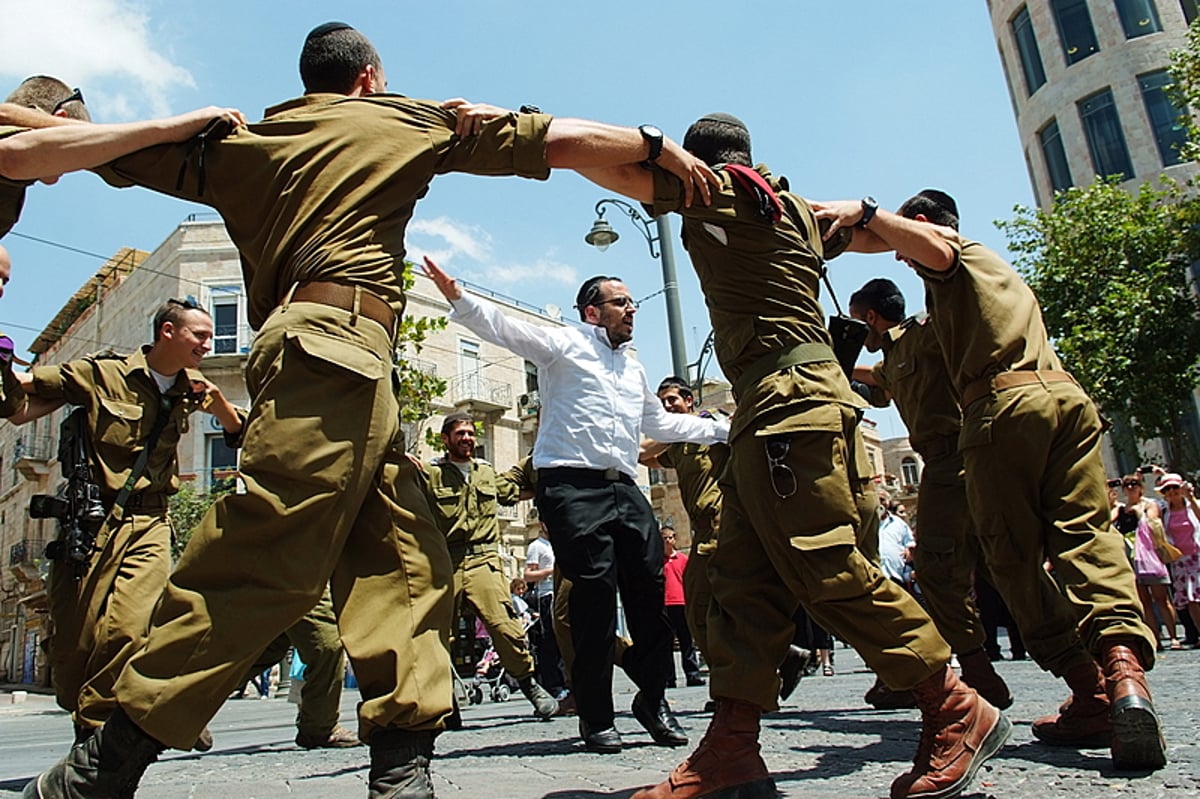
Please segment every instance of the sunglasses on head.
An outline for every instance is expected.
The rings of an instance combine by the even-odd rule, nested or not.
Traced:
[[[72,94],[56,103],[53,108],[51,113],[55,114],[70,102],[76,101],[83,103],[84,99],[80,89],[75,87]]]
[[[169,304],[178,306],[188,310],[203,310],[203,307],[201,306],[193,295],[187,295],[184,299],[171,298],[166,301]]]

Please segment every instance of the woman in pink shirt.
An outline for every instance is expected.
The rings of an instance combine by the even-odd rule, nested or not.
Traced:
[[[1183,555],[1170,565],[1174,590],[1174,600],[1177,608],[1186,607],[1195,623],[1200,626],[1200,544],[1196,541],[1200,527],[1200,507],[1197,503],[1192,485],[1174,473],[1167,473],[1159,480],[1157,488],[1166,500],[1167,508],[1163,520],[1168,539]]]

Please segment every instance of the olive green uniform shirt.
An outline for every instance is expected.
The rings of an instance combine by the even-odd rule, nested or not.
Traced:
[[[92,436],[93,480],[101,486],[102,497],[107,506],[115,499],[145,446],[160,411],[160,393],[146,362],[147,346],[127,356],[94,356],[57,365],[34,367],[32,395],[48,399],[64,399],[70,404],[85,407]],[[188,416],[200,406],[190,394],[190,379],[203,379],[198,371],[182,370],[165,396],[172,401],[170,416],[132,493],[174,493],[179,489],[177,446],[181,436],[189,430]],[[240,435],[226,433],[226,441],[232,446],[238,446]]]
[[[495,470],[487,461],[472,459],[469,481],[465,479],[459,467],[447,458],[443,457],[432,463],[429,470],[429,486],[436,506],[439,525],[446,536],[452,559],[458,561],[464,556],[498,551],[500,538],[497,512],[499,504],[510,505],[515,504],[520,490],[510,481],[498,481]]]
[[[957,258],[949,270],[940,272],[917,266],[917,271],[925,281],[928,308],[954,388],[960,397],[966,386],[1000,372],[1011,370],[1062,370],[1061,362],[1051,347],[1036,297],[1016,272],[997,254],[979,243],[961,238],[949,240]]]
[[[961,427],[961,413],[934,328],[928,316],[910,318],[887,331],[883,340],[884,359],[872,367],[872,377],[876,385],[872,387],[870,401],[876,407],[887,407],[889,393],[907,429],[912,447],[920,452],[921,445],[934,440],[958,435]]]
[[[719,481],[729,457],[729,446],[724,444],[704,445],[677,441],[656,457],[661,467],[676,469],[683,503],[694,528],[712,524],[711,519],[720,512],[721,500]]]
[[[654,202],[646,207],[655,216],[674,211],[682,215],[682,236],[704,293],[714,331],[716,356],[726,377],[735,383],[745,370],[761,358],[802,344],[815,343],[832,346],[823,311],[818,301],[823,260],[841,253],[851,240],[849,232],[823,244],[814,214],[806,201],[786,191],[786,180],[774,178],[763,164],[756,168],[778,194],[786,209],[782,219],[772,224],[758,213],[755,195],[736,187],[728,171],[717,170],[721,185],[713,191],[711,206],[697,203],[685,209],[682,181],[663,170],[654,170]],[[803,390],[784,397],[765,382],[750,388],[740,397],[731,425],[730,442],[753,421],[767,414],[786,416],[789,408],[831,402],[860,408],[864,403],[852,392],[831,353],[829,362],[805,364],[794,369],[804,380]]]
[[[7,234],[19,219],[24,200],[26,187],[30,185],[33,181],[12,180],[0,175],[0,238]],[[0,139],[28,130],[25,128],[0,125]]]
[[[360,286],[388,301],[399,316],[405,305],[402,276],[405,251],[404,234],[415,207],[436,175],[451,172],[548,178],[544,141],[551,117],[539,114],[510,114],[488,122],[478,135],[463,140],[454,134],[456,116],[433,102],[386,94],[355,98],[334,94],[309,94],[269,108],[264,119],[219,140],[157,145],[119,159],[97,171],[112,185],[138,185],[208,205],[219,211],[241,256],[250,324],[257,330],[295,282],[328,281]]]

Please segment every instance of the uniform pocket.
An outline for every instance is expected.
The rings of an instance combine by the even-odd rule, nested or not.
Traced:
[[[992,444],[992,417],[965,418],[959,437],[959,450],[962,451],[970,448],[986,446]]]
[[[97,437],[100,442],[128,448],[140,441],[144,408],[138,404],[122,402],[101,396],[98,401],[97,414]]]
[[[356,344],[315,331],[304,331],[289,331],[286,335],[286,340],[299,351],[327,367],[342,373],[349,373],[370,380],[381,380],[390,368],[379,355]]]

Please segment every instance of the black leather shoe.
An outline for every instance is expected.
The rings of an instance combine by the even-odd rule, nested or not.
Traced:
[[[675,747],[688,745],[688,738],[672,712],[665,698],[661,699],[657,708],[651,707],[649,703],[643,700],[643,696],[640,691],[634,698],[631,709],[638,722],[647,730],[658,745]]]
[[[581,719],[579,724],[580,734],[584,742],[587,751],[605,754],[619,753],[623,746],[620,734],[613,726],[598,729],[594,729],[585,721]]]
[[[808,649],[799,647],[795,645],[789,645],[789,651],[779,669],[780,684],[779,698],[784,701],[792,694],[803,676],[807,673],[809,666],[815,659],[813,653]]]
[[[694,674],[692,675],[688,675],[686,679],[686,685],[689,687],[694,687],[706,685],[704,678],[699,674]]]

